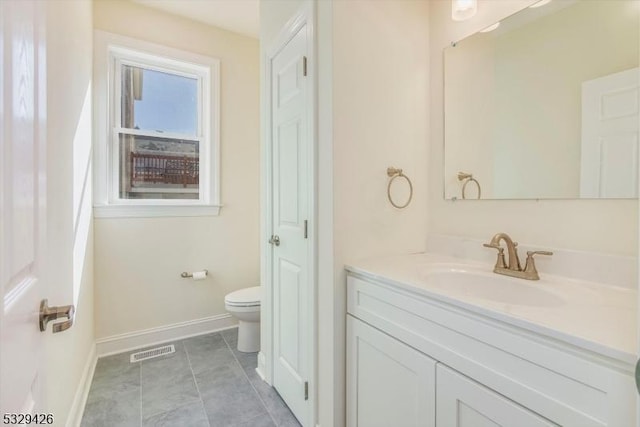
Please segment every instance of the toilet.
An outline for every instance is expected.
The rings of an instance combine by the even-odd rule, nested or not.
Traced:
[[[256,352],[260,350],[260,320],[261,290],[261,286],[256,286],[238,290],[228,294],[225,297],[225,307],[228,312],[238,319],[239,323],[238,330],[238,338],[237,349],[241,352]]]

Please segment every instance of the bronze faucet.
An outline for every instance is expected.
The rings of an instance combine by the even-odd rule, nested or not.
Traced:
[[[515,242],[505,233],[496,233],[489,243],[486,243],[482,246],[493,248],[498,250],[498,257],[493,271],[496,273],[529,280],[539,280],[539,275],[536,268],[534,260],[534,255],[553,255],[553,252],[547,251],[528,251],[524,269],[522,269],[517,251],[517,242]],[[504,248],[499,244],[503,239],[506,244],[509,259],[507,264],[505,259]]]

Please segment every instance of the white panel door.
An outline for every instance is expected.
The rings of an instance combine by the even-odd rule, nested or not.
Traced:
[[[352,427],[388,427],[392,426],[413,427],[435,427],[435,410],[436,362],[422,353],[396,340],[348,314],[347,319],[347,426]]]
[[[310,245],[306,230],[311,204],[311,195],[309,187],[311,170],[310,166],[311,144],[309,133],[307,98],[309,94],[308,80],[305,76],[305,58],[307,46],[307,27],[303,26],[282,50],[272,59],[271,66],[272,113],[271,132],[272,143],[271,162],[272,170],[273,266],[273,384],[302,425],[309,419],[310,407],[306,391],[310,370],[310,340],[312,332],[311,311],[309,305],[312,283],[309,265]]]
[[[440,427],[547,427],[559,425],[532,412],[501,395],[453,370],[439,363],[436,370],[436,412],[437,416],[436,425]]]
[[[0,413],[31,413],[43,409],[42,394],[43,372],[40,361],[43,349],[43,336],[38,327],[39,305],[43,294],[42,273],[43,266],[45,189],[46,181],[44,141],[44,118],[46,73],[42,59],[44,41],[40,38],[44,33],[42,26],[45,2],[24,0],[20,1],[0,1],[0,45],[2,61],[0,76],[2,95],[0,120],[1,138],[0,198],[1,202],[0,225],[1,246],[0,251],[0,289],[3,299],[3,308],[0,314]]]
[[[635,68],[582,83],[582,136],[581,159],[581,198],[638,198],[638,156],[640,89],[639,68]]]

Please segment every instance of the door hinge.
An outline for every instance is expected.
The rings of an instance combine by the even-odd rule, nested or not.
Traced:
[[[303,76],[307,76],[307,57],[305,56],[303,56]]]
[[[309,386],[308,382],[305,382],[304,389],[304,397],[305,401],[309,399],[308,384]]]
[[[304,220],[304,238],[307,239],[308,237],[308,220]]]

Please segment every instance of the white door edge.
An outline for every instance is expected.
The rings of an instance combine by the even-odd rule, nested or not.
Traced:
[[[640,390],[636,395],[636,421],[635,423],[636,427],[640,427]],[[640,357],[640,316],[636,314],[637,338],[637,357]],[[640,269],[637,269],[637,275],[636,286],[640,288]],[[640,240],[639,238],[637,250],[636,257],[640,262]],[[640,307],[640,291],[637,294],[637,307]],[[640,173],[637,177],[637,188],[640,188]],[[640,165],[640,150],[637,154],[638,156],[637,161]],[[640,227],[640,211],[638,214],[638,223]],[[638,111],[638,119],[640,122],[640,111]],[[640,71],[638,77],[640,82]]]
[[[640,427],[640,390],[636,395],[636,421],[635,423],[636,427]],[[637,357],[640,358],[640,317],[637,313],[636,317],[637,335]],[[637,269],[637,275],[636,286],[640,288],[640,269]],[[640,240],[639,238],[637,250],[636,257],[640,262]],[[637,294],[637,307],[640,307],[640,291]],[[637,188],[640,188],[640,174],[638,174],[637,179]],[[637,154],[638,156],[637,161],[640,165],[640,150]],[[640,227],[640,211],[638,217],[638,223]],[[640,110],[638,113],[638,119],[640,122]],[[640,82],[640,73],[638,76]]]
[[[47,77],[46,57],[48,53],[46,7],[41,1],[3,2],[0,7],[0,113],[0,189],[2,208],[0,215],[0,290],[2,306],[0,313],[0,410],[2,414],[45,412],[47,408],[45,388],[46,374],[46,337],[38,329],[38,310],[43,297],[49,290],[46,273],[47,177],[46,134]]]
[[[317,210],[317,122],[316,118],[317,100],[315,4],[313,0],[305,0],[295,14],[288,20],[274,40],[267,48],[261,60],[261,87],[265,90],[261,106],[261,132],[262,136],[261,153],[261,234],[260,238],[261,250],[261,283],[263,287],[261,319],[261,348],[258,358],[258,371],[267,383],[272,384],[274,359],[273,352],[273,311],[272,254],[268,241],[271,235],[272,213],[270,207],[272,179],[271,160],[270,155],[272,147],[270,123],[271,112],[271,61],[280,52],[302,27],[307,26],[307,50],[309,95],[307,99],[308,109],[309,136],[311,143],[309,166],[311,173],[309,185],[310,204],[308,237],[311,245],[309,260],[309,267],[311,288],[308,305],[313,330],[308,335],[309,339],[307,343],[310,355],[309,398],[310,409],[306,420],[301,420],[305,426],[313,426],[317,424],[317,344],[318,340],[317,331]]]

